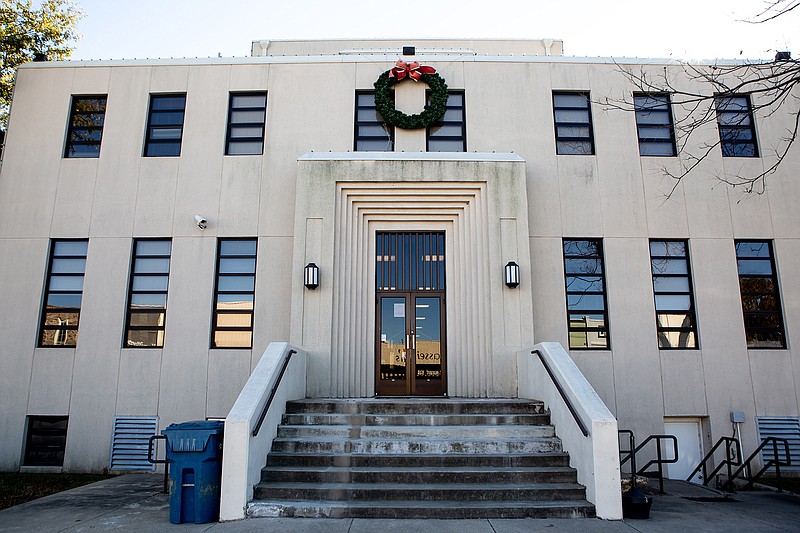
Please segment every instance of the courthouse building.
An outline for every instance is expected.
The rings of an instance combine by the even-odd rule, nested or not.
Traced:
[[[19,68],[0,175],[0,284],[4,319],[0,323],[0,470],[55,468],[73,472],[146,467],[146,463],[115,463],[115,436],[129,424],[147,435],[184,420],[225,419],[270,342],[287,341],[307,353],[306,397],[404,397],[518,398],[517,353],[542,342],[560,342],[619,423],[642,437],[666,432],[677,435],[687,458],[669,474],[681,478],[720,436],[738,434],[747,453],[767,434],[799,437],[800,368],[793,344],[800,341],[800,151],[792,150],[758,195],[723,184],[724,179],[768,169],[793,119],[788,106],[771,115],[756,112],[759,94],[740,94],[716,101],[716,118],[700,126],[693,144],[678,148],[672,126],[690,111],[663,92],[643,94],[620,70],[668,73],[675,86],[713,96],[714,88],[688,76],[677,61],[567,57],[559,40],[406,40],[254,41],[248,58],[159,59],[28,63]],[[717,145],[678,185],[664,172],[680,170],[705,142]],[[398,111],[390,121],[375,111],[388,100]],[[602,104],[607,99],[630,102],[637,111]]]

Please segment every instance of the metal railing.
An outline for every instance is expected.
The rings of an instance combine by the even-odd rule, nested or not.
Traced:
[[[275,396],[282,379],[288,366],[292,356],[298,352],[295,350],[289,350],[284,360],[280,371],[277,378],[274,383],[269,396],[264,406],[252,433],[253,437],[257,436],[261,428],[268,411]]]
[[[154,444],[155,440],[164,440],[165,444],[165,452],[166,454],[167,439],[165,435],[154,435],[149,438],[148,445],[148,451],[147,460],[153,464],[164,464],[164,470],[163,493],[168,495],[169,491],[169,464],[166,458],[161,460],[155,458],[153,453],[155,449]]]
[[[759,446],[729,478],[726,485],[732,488],[732,483],[737,477],[741,477],[747,481],[745,489],[752,488],[753,484],[770,468],[774,466],[777,480],[781,480],[781,466],[791,466],[791,458],[789,444],[786,439],[775,437],[766,437]],[[762,468],[753,476],[751,472],[751,462],[758,456],[760,452],[770,444],[772,447],[772,459],[767,460]],[[782,445],[785,461],[780,458],[779,449],[779,444]],[[746,471],[748,475],[743,475]]]
[[[702,472],[702,485],[707,486],[714,477],[723,467],[727,467],[727,475],[729,482],[732,480],[733,467],[737,467],[742,464],[740,451],[741,449],[738,439],[724,436],[720,438],[717,442],[685,480],[690,481],[697,474]],[[709,473],[708,470],[708,464],[713,458],[719,447],[725,444],[725,459],[717,465],[715,469]]]
[[[621,468],[630,459],[632,475],[644,475],[651,466],[656,465],[660,493],[664,495],[664,474],[663,465],[677,463],[679,458],[677,438],[673,435],[659,434],[650,435],[640,444],[636,446],[634,433],[630,430],[619,430],[618,433],[629,435],[629,449],[626,450],[620,449],[620,464]],[[636,454],[651,442],[656,442],[656,458],[651,460],[642,467],[637,469],[636,462]],[[663,441],[672,441],[672,458],[665,458],[662,446]]]
[[[566,394],[558,380],[555,377],[553,372],[543,354],[538,350],[532,350],[531,353],[538,356],[542,364],[567,407],[573,418],[581,431],[585,437],[589,436],[589,431],[585,424],[582,420],[568,396]]]

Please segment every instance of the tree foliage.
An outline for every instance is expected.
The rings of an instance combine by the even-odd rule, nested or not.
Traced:
[[[73,50],[73,44],[79,37],[76,30],[78,21],[83,16],[80,9],[72,0],[42,0],[38,9],[33,6],[31,0],[2,0],[0,11],[0,124],[4,129],[11,100],[17,66],[32,60],[38,54],[43,54],[48,60],[62,60],[68,58]]]

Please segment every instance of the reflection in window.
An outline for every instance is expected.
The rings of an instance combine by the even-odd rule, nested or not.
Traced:
[[[39,342],[39,346],[49,346],[72,347],[76,346],[88,245],[88,240],[52,240],[48,276],[41,322]]]
[[[28,416],[27,432],[23,465],[28,466],[63,466],[68,424],[68,416]]]
[[[176,94],[172,95],[151,95],[144,156],[179,156],[181,151],[181,145],[186,97],[185,94]]]
[[[64,155],[65,158],[95,158],[99,157],[107,98],[104,94],[103,96],[73,97]]]
[[[715,97],[715,103],[722,155],[726,157],[758,157],[758,151],[756,143],[755,131],[749,96],[741,96]]]
[[[168,238],[163,240],[136,240],[134,246],[134,255],[129,289],[125,347],[164,347],[164,338],[167,296],[170,267],[171,242]]]
[[[556,139],[556,153],[564,155],[589,155],[594,154],[593,137],[589,95],[589,92],[553,92],[553,103]]]
[[[687,243],[686,241],[650,241],[651,266],[655,299],[656,320],[658,343],[660,349],[682,348],[697,348],[697,333]]]
[[[785,348],[786,344],[783,323],[780,297],[771,242],[767,241],[736,241],[735,245],[745,330],[748,348]]]
[[[591,349],[608,349],[610,344],[605,296],[605,280],[603,265],[602,241],[598,239],[592,240],[565,240],[563,242],[568,322],[569,344],[570,348]]]
[[[670,98],[668,94],[635,94],[634,99],[634,104],[640,155],[645,156],[675,156],[676,152],[673,125],[670,104]]]
[[[442,119],[428,128],[426,138],[428,152],[466,152],[465,95],[463,91],[448,91],[448,98],[445,114]],[[428,90],[426,102],[430,103],[431,94]]]
[[[256,93],[231,93],[230,100],[226,148],[225,155],[261,155],[263,151],[266,110],[266,93],[261,91]]]
[[[377,111],[374,99],[374,91],[357,91],[356,96],[356,107],[354,143],[354,151],[394,151],[394,128],[384,122],[383,118]]]
[[[253,239],[221,239],[218,246],[217,271],[211,344],[213,348],[252,348],[252,340],[257,240]]]

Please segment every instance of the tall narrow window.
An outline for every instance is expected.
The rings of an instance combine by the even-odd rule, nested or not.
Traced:
[[[64,157],[67,158],[99,158],[102,137],[107,97],[103,96],[73,96]]]
[[[562,155],[590,155],[594,154],[593,138],[589,92],[553,92],[553,103],[556,139],[556,153]]]
[[[568,322],[569,344],[570,348],[589,349],[607,349],[610,345],[605,293],[602,241],[598,239],[584,240],[565,240],[563,242]]]
[[[149,157],[154,156],[180,156],[186,98],[186,94],[172,94],[170,95],[151,95],[144,155]]]
[[[427,129],[427,152],[466,152],[465,91],[448,91],[448,97],[445,114],[442,119]],[[430,101],[430,91],[427,95],[428,104]]]
[[[232,93],[230,97],[226,149],[226,155],[263,155],[265,121],[266,113],[266,100],[267,96],[265,92],[256,92],[252,93]]]
[[[697,348],[697,335],[687,241],[650,241],[651,266],[655,298],[656,320],[658,343],[660,349],[685,348]]]
[[[217,263],[217,275],[215,295],[212,340],[212,348],[252,348],[252,341],[256,259],[257,243],[256,239],[223,239],[219,241]]]
[[[676,151],[673,124],[669,94],[634,94],[634,103],[640,156],[676,156]]]
[[[394,127],[385,123],[382,117],[377,111],[374,100],[374,91],[356,91],[354,150],[359,151],[394,151]]]
[[[67,433],[68,421],[68,416],[28,416],[27,432],[23,465],[28,466],[63,466]]]
[[[76,347],[88,244],[88,240],[56,240],[52,242],[44,304],[41,321],[39,346]]]
[[[747,95],[737,96],[715,97],[715,102],[722,154],[726,157],[758,157],[754,123],[752,115],[750,99]]]
[[[735,244],[744,322],[748,348],[782,348],[786,346],[781,303],[771,241],[736,241]]]
[[[125,345],[127,347],[163,347],[164,341],[167,295],[170,267],[171,243],[170,239],[154,240],[135,240],[129,290]]]

